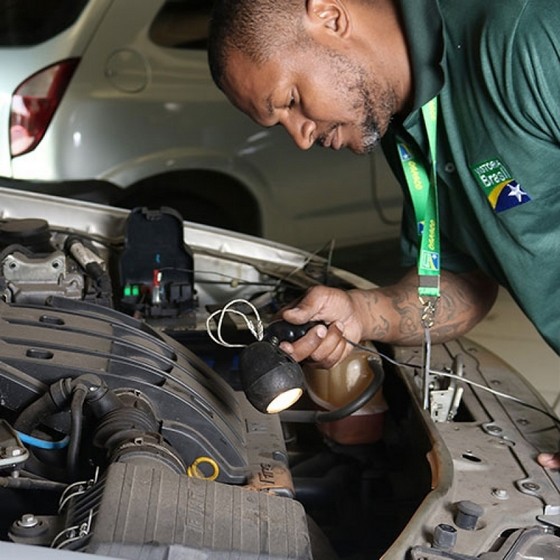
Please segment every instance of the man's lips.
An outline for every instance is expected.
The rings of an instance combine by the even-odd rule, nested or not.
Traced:
[[[343,146],[340,127],[338,125],[333,132],[333,133],[331,141],[331,148],[335,149],[336,150],[340,150]]]
[[[338,125],[329,132],[329,133],[322,137],[320,142],[322,146],[327,148],[331,148],[335,150],[339,150],[342,146],[342,140],[340,132],[340,128]]]

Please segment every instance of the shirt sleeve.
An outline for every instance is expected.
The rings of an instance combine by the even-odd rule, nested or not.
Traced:
[[[501,85],[512,104],[512,109],[519,120],[530,132],[560,146],[560,5],[556,2],[549,4],[542,0],[528,1],[515,29],[511,33],[511,43],[506,50],[506,56],[510,59],[503,62],[503,66],[509,70],[504,77]]]

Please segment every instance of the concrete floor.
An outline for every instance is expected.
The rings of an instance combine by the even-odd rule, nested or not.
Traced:
[[[469,333],[468,337],[487,348],[512,366],[527,378],[530,382],[544,397],[560,416],[560,358],[542,339],[536,330],[505,290],[500,290],[496,303],[487,317]],[[401,271],[399,267],[399,252],[398,241],[394,240],[374,245],[365,245],[351,248],[335,250],[333,257],[333,264],[356,273],[381,285],[385,285],[399,278]]]

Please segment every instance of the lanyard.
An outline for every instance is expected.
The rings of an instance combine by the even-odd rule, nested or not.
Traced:
[[[437,301],[440,294],[440,255],[439,222],[437,199],[437,164],[436,160],[437,124],[437,96],[422,107],[422,115],[428,139],[430,155],[430,167],[427,171],[419,157],[404,142],[398,141],[397,145],[401,162],[413,204],[417,226],[417,232],[420,239],[420,247],[418,259],[418,295],[423,307],[421,319],[424,328],[423,401],[424,410],[430,407],[429,385],[431,354],[431,342],[430,329],[433,325]]]
[[[423,106],[421,110],[428,138],[430,155],[430,168],[427,170],[416,153],[405,143],[401,141],[397,142],[398,151],[405,176],[412,199],[420,242],[420,247],[418,259],[418,274],[419,280],[418,293],[422,303],[432,298],[438,298],[440,293],[440,251],[439,228],[437,198],[436,151],[437,117],[437,96]]]

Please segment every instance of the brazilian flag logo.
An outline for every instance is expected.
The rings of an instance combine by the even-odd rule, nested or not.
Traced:
[[[397,145],[400,157],[403,162],[412,160],[413,156],[409,149],[407,145],[399,142]]]
[[[475,178],[483,190],[490,204],[496,213],[502,212],[530,201],[531,197],[528,195],[517,181],[511,177],[505,166],[497,159],[492,159],[481,163],[477,164],[471,168]]]

